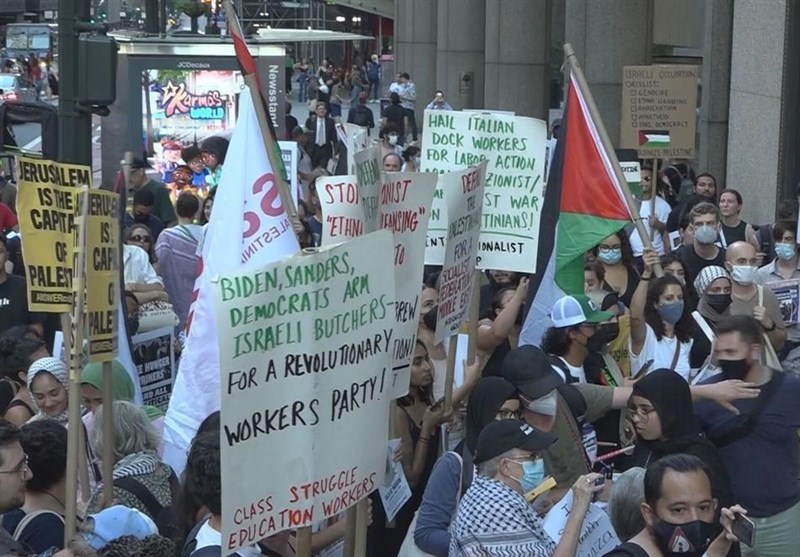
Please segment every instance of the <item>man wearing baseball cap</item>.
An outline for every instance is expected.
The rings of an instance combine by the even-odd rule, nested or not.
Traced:
[[[554,435],[536,430],[520,420],[504,420],[491,423],[479,435],[474,463],[477,467],[477,474],[461,502],[453,525],[449,552],[449,556],[486,555],[524,555],[532,557],[546,557],[575,554],[582,523],[594,493],[602,489],[602,485],[594,485],[600,474],[588,474],[580,477],[573,487],[574,496],[573,507],[560,540],[557,544],[544,531],[541,520],[523,496],[543,482],[545,477],[544,464],[541,453],[556,441]]]

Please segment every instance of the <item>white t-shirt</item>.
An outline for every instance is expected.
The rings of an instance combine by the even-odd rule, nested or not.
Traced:
[[[559,356],[556,356],[562,361],[569,371],[573,379],[577,379],[577,383],[585,384],[587,382],[583,366],[577,367],[573,366],[563,358]],[[556,373],[567,383],[569,378],[565,377],[564,371],[555,364],[551,364],[551,366]]]
[[[666,223],[670,213],[671,209],[669,205],[663,198],[656,196],[655,209],[655,215],[660,222]],[[643,244],[638,232],[635,228],[630,236],[630,242],[634,256],[643,256]],[[639,211],[645,228],[650,235],[649,217],[651,213],[651,200],[642,201]],[[656,232],[653,239],[653,247],[660,256],[665,254],[663,239],[660,232]]]
[[[208,519],[199,530],[195,538],[197,542],[195,550],[210,546],[221,546],[221,533],[212,527]],[[261,557],[261,552],[257,546],[253,545],[239,549],[235,554],[241,557]]]
[[[640,354],[635,354],[632,347],[632,340],[629,344],[629,351],[631,363],[631,375],[636,374],[651,358],[654,362],[649,367],[647,373],[664,368],[670,368],[676,349],[677,337],[669,338],[665,336],[659,341],[650,325],[646,324],[646,337]],[[691,338],[689,341],[680,344],[680,350],[676,365],[674,370],[688,381],[691,372],[689,356],[693,342]]]
[[[148,254],[141,247],[124,244],[123,248],[124,280],[126,284],[134,283],[155,284],[163,285],[163,281],[150,263]]]

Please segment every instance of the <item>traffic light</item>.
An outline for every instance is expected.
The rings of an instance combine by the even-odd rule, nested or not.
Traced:
[[[117,55],[117,44],[114,39],[103,34],[80,34],[78,41],[78,77],[77,100],[79,104],[86,106],[108,106],[114,103],[116,96]]]

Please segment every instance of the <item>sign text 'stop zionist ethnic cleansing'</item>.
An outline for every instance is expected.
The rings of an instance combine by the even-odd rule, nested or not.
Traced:
[[[392,266],[393,239],[390,231],[380,231],[310,254],[293,256],[263,268],[220,278],[215,285],[215,305],[220,342],[223,546],[226,554],[282,530],[307,526],[345,510],[377,488],[384,476],[394,329],[394,274],[385,272]]]
[[[450,111],[425,111],[421,165],[423,171],[442,173],[478,165],[484,160],[488,161],[482,214],[478,264],[480,269],[495,269],[522,272],[535,272],[541,207],[543,196],[547,127],[545,121],[505,114],[473,113]],[[444,196],[440,184],[435,194],[428,234],[425,264],[443,265],[446,228]]]
[[[641,158],[693,158],[695,153],[698,68],[694,66],[674,65],[654,66],[627,66],[623,68],[623,85],[621,131],[621,147],[637,150]]]

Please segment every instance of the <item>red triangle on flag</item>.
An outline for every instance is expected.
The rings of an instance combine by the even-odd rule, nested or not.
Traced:
[[[606,219],[629,220],[630,217],[626,206],[622,203],[613,178],[609,173],[614,172],[603,163],[603,145],[594,139],[597,135],[589,113],[584,100],[578,96],[582,94],[575,80],[571,80],[568,95],[568,102],[573,109],[567,113],[567,121],[563,124],[565,145],[564,162],[562,184],[561,211],[589,215]]]

